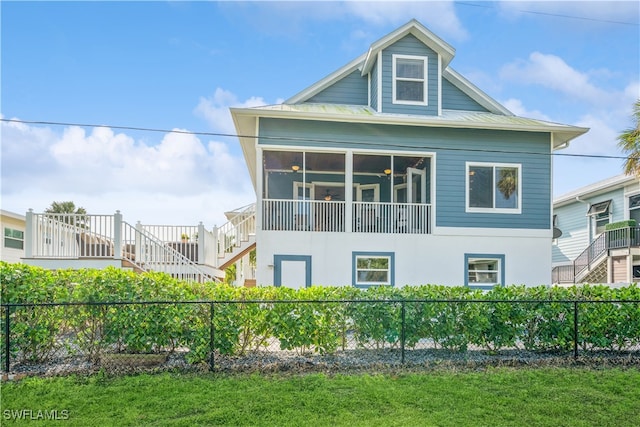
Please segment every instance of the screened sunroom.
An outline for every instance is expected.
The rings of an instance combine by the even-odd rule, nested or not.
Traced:
[[[262,154],[262,230],[287,230],[330,232],[395,233],[429,234],[431,226],[431,157],[417,155],[346,152],[331,152],[264,150]]]

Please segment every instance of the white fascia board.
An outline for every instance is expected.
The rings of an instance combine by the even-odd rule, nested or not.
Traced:
[[[410,34],[414,36],[424,44],[443,57],[442,65],[445,69],[455,54],[455,49],[450,45],[429,30],[416,20],[412,19],[411,21],[373,43],[367,53],[362,70],[362,76],[370,71],[378,52],[393,44],[398,40]]]
[[[504,130],[533,132],[554,133],[556,138],[562,143],[566,142],[587,132],[590,129],[579,127],[549,123],[541,123],[537,125],[488,123],[452,120],[444,120],[436,115],[432,120],[429,116],[374,115],[349,115],[333,113],[320,113],[263,109],[257,108],[244,108],[232,109],[235,114],[248,115],[258,117],[305,120],[330,121],[336,121],[348,123],[362,123],[418,126],[451,128],[474,129]]]
[[[346,65],[332,73],[288,99],[283,103],[288,104],[295,104],[303,102],[307,100],[333,84],[359,68],[365,59],[365,55],[363,54]]]
[[[2,209],[0,212],[1,216],[4,217],[10,218],[22,221],[26,221],[26,216],[24,215],[9,211]]]
[[[231,114],[248,170],[254,189],[257,189],[256,172],[256,149],[258,133],[258,123],[259,119],[256,115],[236,114],[237,110],[238,109],[230,108]]]
[[[639,182],[637,177],[626,175],[618,175],[613,177],[582,187],[560,196],[553,201],[553,207],[556,208],[576,202],[576,198],[591,198],[626,186],[634,181]]]
[[[514,114],[480,89],[453,69],[449,68],[445,68],[443,72],[443,78],[445,78],[456,87],[482,106],[486,108],[491,112],[497,114],[501,114],[509,116],[514,116]]]

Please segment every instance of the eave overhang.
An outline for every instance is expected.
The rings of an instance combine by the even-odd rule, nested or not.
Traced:
[[[234,108],[230,109],[250,175],[255,186],[256,168],[256,139],[258,135],[258,118],[268,118],[335,122],[427,127],[477,129],[551,133],[553,142],[553,150],[565,148],[574,139],[587,132],[590,128],[578,127],[531,119],[487,113],[450,111],[440,116],[422,116],[385,114],[377,113],[368,107],[358,106],[300,104],[296,105],[281,104],[272,106],[248,108]]]
[[[410,34],[414,36],[419,40],[437,53],[441,58],[441,66],[444,70],[455,55],[455,49],[450,45],[429,30],[416,20],[414,19],[406,24],[372,44],[367,52],[362,69],[362,75],[364,76],[370,72],[377,58],[378,52],[393,44],[397,41]]]

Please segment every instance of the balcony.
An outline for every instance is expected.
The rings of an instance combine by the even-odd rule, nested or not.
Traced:
[[[350,232],[367,233],[414,234],[431,234],[431,204],[372,202],[357,202],[301,200],[266,199],[262,201],[262,229],[268,231],[276,231]]]

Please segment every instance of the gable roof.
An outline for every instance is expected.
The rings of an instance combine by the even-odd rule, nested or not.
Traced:
[[[373,43],[367,52],[362,71],[363,76],[370,72],[377,57],[377,53],[401,39],[410,34],[415,37],[442,57],[442,69],[446,68],[453,57],[455,53],[455,49],[433,33],[416,20],[412,19],[411,21]]]
[[[331,86],[343,78],[358,70],[363,77],[370,72],[379,52],[397,41],[410,34],[414,36],[441,56],[443,72],[442,77],[446,79],[472,99],[492,113],[498,114],[513,115],[510,111],[503,106],[448,66],[454,55],[455,49],[438,37],[416,20],[414,19],[401,27],[373,43],[367,52],[315,83],[286,100],[284,104],[296,104],[304,102]]]

